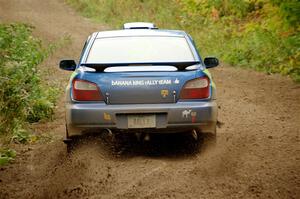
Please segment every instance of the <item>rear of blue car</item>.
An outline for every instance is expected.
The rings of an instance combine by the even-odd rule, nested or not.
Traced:
[[[206,68],[210,66],[217,66],[217,58],[208,58],[203,63],[192,41],[188,35],[181,31],[158,30],[152,28],[148,29],[140,28],[115,31],[98,32],[90,36],[84,48],[79,64],[66,60],[61,62],[61,68],[68,70],[75,70],[67,88],[66,116],[67,138],[93,131],[99,132],[103,129],[118,130],[126,130],[126,132],[134,132],[141,131],[149,133],[168,133],[188,131],[207,132],[215,133],[217,117],[216,91],[210,75]]]

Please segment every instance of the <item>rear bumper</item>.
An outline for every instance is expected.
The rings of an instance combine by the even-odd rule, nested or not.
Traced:
[[[170,129],[170,133],[179,130],[200,128],[201,131],[208,132],[212,132],[215,127],[217,119],[217,105],[214,99],[213,101],[189,102],[181,102],[166,104],[144,104],[110,105],[103,103],[69,103],[66,107],[66,120],[68,132],[68,136],[79,135],[90,130],[103,129],[107,128],[114,129],[118,129],[133,130],[128,128],[128,124],[127,115],[134,114],[155,114],[156,122],[156,128],[152,128],[150,132],[167,132],[166,129]]]

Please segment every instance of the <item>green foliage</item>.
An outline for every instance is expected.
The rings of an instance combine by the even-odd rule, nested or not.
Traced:
[[[176,17],[180,17],[173,14],[178,9],[177,5],[169,1],[164,0],[160,1],[136,0],[65,0],[73,6],[78,10],[82,12],[84,16],[92,18],[98,21],[106,23],[115,28],[119,28],[125,23],[129,21],[150,21],[157,22],[157,26],[158,25],[163,27],[176,28],[177,22]]]
[[[216,55],[223,61],[233,65],[251,68],[261,71],[265,71],[269,73],[278,73],[291,76],[296,82],[300,80],[299,58],[300,38],[299,32],[300,12],[300,4],[299,0],[168,0],[157,1],[135,0],[65,0],[86,16],[108,24],[118,29],[124,22],[141,21],[155,22],[160,27],[166,28],[183,29],[192,35],[202,55]]]
[[[191,15],[187,15],[187,20],[191,22],[186,24],[186,28],[196,39],[196,41],[204,54],[214,54],[219,56],[222,60],[235,66],[241,66],[255,69],[261,71],[265,71],[269,73],[279,73],[291,76],[295,81],[299,81],[300,77],[300,63],[299,50],[300,46],[299,21],[299,10],[300,2],[291,0],[274,2],[266,0],[222,1],[212,0],[214,1],[200,0],[180,0],[184,13],[194,13]],[[198,28],[205,26],[205,33]],[[202,5],[196,10],[198,4]],[[287,13],[285,9],[291,10]],[[194,19],[206,19],[204,20],[196,20]]]
[[[290,25],[295,26],[299,25],[300,21],[300,4],[299,0],[271,0],[271,2],[275,5],[279,6],[281,16],[284,18],[285,22],[289,24]]]
[[[246,31],[229,39],[225,46],[227,51],[223,51],[221,55],[225,61],[234,65],[238,65],[252,68],[270,73],[279,72],[286,75],[293,74],[298,74],[299,76],[299,71],[295,70],[298,65],[299,67],[299,63],[289,62],[292,57],[296,55],[296,47],[292,46],[296,43],[292,42],[289,42],[285,39],[277,37],[276,33],[269,31],[258,26],[254,24],[247,24],[252,28],[246,27]],[[292,41],[292,36],[287,39]]]
[[[27,131],[23,129],[21,129],[21,127],[19,128],[15,128],[13,132],[13,136],[12,136],[11,140],[16,143],[20,143],[25,144],[30,142],[31,134]]]
[[[16,151],[11,149],[0,149],[0,166],[3,166],[14,160],[14,159],[16,156]]]
[[[38,72],[37,65],[41,63],[51,50],[42,48],[41,41],[32,36],[32,27],[24,24],[0,24],[0,72],[0,133],[13,133],[16,139],[20,142],[22,142],[28,138],[20,135],[24,133],[24,125],[28,122],[36,122],[40,120],[50,118],[53,112],[55,97],[57,90],[43,86]]]
[[[211,15],[212,13],[211,14],[212,9],[217,10],[219,16],[225,16],[234,15],[238,17],[243,17],[247,15],[248,11],[253,9],[253,3],[252,1],[230,0],[209,0],[211,1],[205,0],[181,0],[180,3],[183,7],[187,13],[192,13],[199,16],[200,15],[206,18],[206,17]]]

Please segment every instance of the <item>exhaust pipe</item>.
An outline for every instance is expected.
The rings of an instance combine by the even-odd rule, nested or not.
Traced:
[[[65,144],[68,144],[72,142],[72,139],[68,138],[64,138],[63,141]]]
[[[112,131],[108,128],[105,129],[104,128],[102,132],[108,134],[106,135],[112,139],[114,139],[114,135]]]
[[[144,140],[145,141],[147,142],[150,141],[150,136],[148,133],[146,135],[145,133]]]
[[[198,139],[198,134],[196,130],[194,128],[191,133],[192,136],[195,141],[199,140]]]
[[[112,136],[113,135],[112,131],[108,128],[107,128],[103,130],[104,132],[108,133],[109,136]]]

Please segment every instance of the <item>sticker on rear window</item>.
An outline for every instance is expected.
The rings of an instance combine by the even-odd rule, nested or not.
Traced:
[[[168,79],[169,80],[112,80],[111,83],[112,86],[141,86],[158,85],[170,85],[172,84],[172,80]]]

